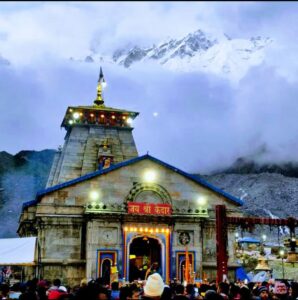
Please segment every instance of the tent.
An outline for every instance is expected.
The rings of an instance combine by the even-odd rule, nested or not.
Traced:
[[[13,266],[13,265],[26,266],[33,266],[36,264],[35,261],[36,237],[27,237],[23,238],[14,238],[0,239],[0,266],[8,265]]]

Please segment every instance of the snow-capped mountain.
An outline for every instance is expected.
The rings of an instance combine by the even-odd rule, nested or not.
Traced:
[[[122,48],[118,49],[110,56],[102,55],[99,50],[94,50],[83,59],[87,62],[97,62],[95,63],[105,62],[116,63],[127,68],[132,67],[135,63],[150,62],[155,62],[170,70],[182,72],[201,72],[214,74],[237,82],[244,77],[247,72],[252,66],[256,66],[262,63],[265,57],[265,51],[272,42],[270,38],[255,37],[248,39],[233,39],[225,35],[219,38],[212,38],[200,30],[198,30],[180,39],[171,39],[149,47],[145,47],[135,46],[129,49]]]

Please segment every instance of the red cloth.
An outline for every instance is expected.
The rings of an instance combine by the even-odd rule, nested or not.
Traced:
[[[66,294],[65,292],[57,290],[50,290],[48,296],[48,300],[58,300],[61,295]]]

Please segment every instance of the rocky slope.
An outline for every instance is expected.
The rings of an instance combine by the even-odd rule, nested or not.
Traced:
[[[42,151],[22,151],[15,155],[14,156],[6,152],[0,152],[0,237],[15,237],[18,224],[18,220],[21,212],[22,203],[34,199],[36,192],[45,186],[55,152],[54,150],[44,150]]]
[[[244,200],[245,204],[243,208],[245,213],[249,215],[260,216],[285,218],[291,216],[298,218],[298,165],[290,163],[277,165],[271,164],[262,165],[250,160],[239,159],[230,168],[216,172],[215,174],[201,177],[221,189],[231,194]],[[19,216],[21,211],[22,203],[34,199],[36,192],[45,186],[55,152],[54,150],[44,150],[42,151],[22,151],[14,156],[6,152],[0,152],[0,238],[16,236]]]

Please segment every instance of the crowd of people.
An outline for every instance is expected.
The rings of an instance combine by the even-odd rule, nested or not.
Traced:
[[[79,285],[72,288],[64,286],[58,278],[51,283],[50,281],[33,279],[25,283],[18,283],[11,287],[7,284],[1,284],[0,296],[0,300],[16,299],[25,300],[65,300],[69,299],[76,300],[98,300],[102,299],[117,300],[129,300],[133,299],[156,300],[187,300],[191,299],[212,300],[298,300],[298,282],[289,282],[285,280],[275,282],[271,279],[269,282],[247,283],[240,281],[230,283],[226,282],[222,282],[217,285],[216,282],[206,282],[198,284],[188,284],[185,286],[176,280],[173,280],[168,286],[164,283],[162,278],[158,273],[154,273],[147,277],[147,281],[137,281],[130,283],[121,284],[118,282],[112,282],[111,285],[105,285],[102,277],[88,282],[84,278]]]

